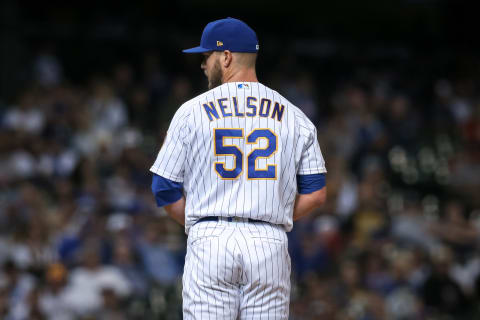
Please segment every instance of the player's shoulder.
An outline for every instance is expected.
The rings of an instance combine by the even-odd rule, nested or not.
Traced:
[[[201,94],[187,101],[180,105],[180,106],[177,110],[174,117],[175,118],[181,119],[183,121],[189,119],[192,114],[196,106],[203,100],[203,95],[205,94]]]
[[[314,131],[316,128],[312,121],[308,117],[302,110],[289,100],[277,91],[264,85],[263,86],[268,90],[272,90],[273,96],[280,100],[282,105],[285,105],[287,109],[287,112],[290,112],[294,118],[296,123],[300,126],[312,131]]]
[[[194,121],[195,116],[192,116],[200,111],[203,104],[207,104],[219,98],[224,94],[220,88],[224,85],[218,87],[211,89],[198,95],[183,103],[177,110],[174,116],[173,121],[177,122],[179,121],[184,123],[184,125],[191,125]],[[223,91],[227,90],[224,87]]]

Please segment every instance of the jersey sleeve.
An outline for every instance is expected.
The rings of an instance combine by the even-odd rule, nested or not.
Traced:
[[[305,145],[301,157],[299,167],[297,173],[299,175],[307,175],[325,173],[326,171],[325,162],[321,152],[317,136],[317,129],[309,130],[309,131],[305,140]]]
[[[322,189],[326,184],[325,178],[325,174],[323,173],[321,174],[298,175],[297,176],[297,189],[299,194],[309,194],[318,190]]]
[[[183,183],[186,158],[186,153],[189,145],[187,140],[188,130],[187,120],[188,116],[179,109],[172,120],[170,125],[164,142],[150,171],[167,179],[177,182]]]
[[[153,174],[151,188],[156,200],[158,207],[162,207],[169,204],[173,203],[179,200],[183,195],[183,187],[182,183],[172,181],[161,176]]]

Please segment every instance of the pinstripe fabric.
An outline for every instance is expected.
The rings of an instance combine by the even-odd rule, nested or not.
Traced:
[[[150,171],[176,182],[183,182],[186,198],[186,232],[200,218],[206,216],[230,216],[247,217],[285,226],[286,232],[292,228],[292,213],[296,192],[296,174],[326,173],[325,165],[317,139],[316,128],[303,113],[277,92],[259,83],[236,83],[226,83],[187,102],[180,107],[171,122],[166,139]],[[215,156],[213,137],[215,128],[241,128],[245,137],[256,128],[269,128],[278,138],[277,151],[269,158],[256,158],[258,168],[263,169],[270,165],[277,165],[276,180],[248,180],[246,171],[247,159],[243,160],[243,173],[235,180],[223,180],[215,170],[215,162],[225,162],[225,169],[235,168],[235,158],[231,155],[223,155]],[[247,157],[253,150],[267,147],[266,139],[261,139],[255,144],[246,143],[245,139],[225,138],[223,144],[236,146],[243,154],[243,158]],[[238,113],[247,114],[251,109],[247,108],[247,97],[256,97],[257,115],[252,117],[236,117],[232,97],[238,101]],[[269,116],[264,117],[259,116],[260,101],[265,98],[272,100]],[[220,119],[210,120],[203,106],[213,102]],[[275,102],[284,107],[284,112],[280,122],[272,115]],[[233,116],[223,116],[218,99],[226,98],[224,112]]]
[[[184,319],[288,319],[290,287],[290,262],[286,232],[292,228],[294,199],[297,193],[296,174],[313,174],[327,172],[318,142],[315,127],[301,111],[278,93],[259,83],[225,83],[183,104],[172,119],[166,139],[150,171],[171,180],[183,183],[186,200],[186,232],[188,236],[187,254],[183,278],[183,303]],[[195,222],[206,216],[236,217],[249,218],[264,221],[259,223],[214,221]],[[214,142],[217,132],[226,132],[226,136]],[[272,179],[268,168],[274,165],[276,170]],[[255,132],[259,136],[248,141],[248,136]],[[233,178],[225,178],[233,172],[239,175]],[[249,102],[256,101],[255,108],[249,106]],[[243,171],[237,172],[239,162]],[[250,179],[249,171],[255,172]],[[241,162],[236,158],[241,153]]]
[[[288,319],[290,286],[290,259],[288,253],[288,245],[285,231],[280,226],[264,223],[221,222],[204,222],[197,224],[191,228],[188,239],[187,256],[183,281],[184,319],[270,319],[274,320]]]

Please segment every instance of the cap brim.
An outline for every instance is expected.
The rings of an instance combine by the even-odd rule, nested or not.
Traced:
[[[207,49],[199,46],[193,48],[182,50],[182,52],[187,53],[202,53],[212,51],[211,49]]]

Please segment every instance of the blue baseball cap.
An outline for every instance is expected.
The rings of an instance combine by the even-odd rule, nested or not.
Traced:
[[[182,51],[185,53],[200,53],[212,51],[219,51],[228,50],[232,52],[243,52],[254,53],[258,52],[259,48],[257,37],[255,32],[244,22],[234,18],[229,17],[227,18],[214,21],[207,24],[203,31],[200,43],[200,46],[184,50]]]

